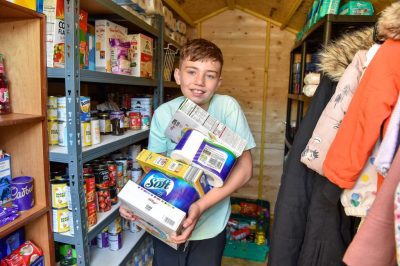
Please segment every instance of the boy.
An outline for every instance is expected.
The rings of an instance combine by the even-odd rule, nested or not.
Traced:
[[[248,182],[252,175],[252,160],[250,149],[255,147],[255,143],[242,110],[236,100],[229,96],[214,94],[221,83],[221,74],[223,62],[222,51],[213,43],[203,39],[194,39],[181,49],[179,69],[175,69],[174,76],[177,84],[181,86],[182,96],[163,104],[155,111],[151,125],[148,149],[154,152],[170,155],[176,145],[169,140],[164,134],[166,128],[172,117],[184,99],[188,98],[207,111],[214,117],[226,125],[232,130],[248,141],[246,149],[238,159],[227,180],[221,188],[214,188],[197,201],[192,204],[183,223],[183,232],[179,235],[170,236],[174,243],[183,243],[189,240],[188,244],[183,251],[177,251],[156,238],[153,238],[155,252],[152,265],[158,266],[163,265],[168,266],[183,265],[220,266],[226,239],[225,229],[230,213],[230,195]],[[135,219],[134,215],[121,207],[120,212],[122,217],[129,219]]]

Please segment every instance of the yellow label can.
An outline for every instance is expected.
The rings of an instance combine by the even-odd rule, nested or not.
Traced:
[[[58,122],[54,120],[49,120],[48,123],[48,137],[49,145],[57,145],[58,143]]]
[[[81,129],[82,143],[82,147],[90,146],[92,145],[91,128],[91,123],[89,122],[81,122]]]

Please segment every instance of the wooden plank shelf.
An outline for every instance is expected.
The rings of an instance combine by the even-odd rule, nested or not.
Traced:
[[[12,126],[20,124],[31,123],[43,121],[45,120],[45,117],[40,115],[21,114],[19,113],[12,113],[10,114],[0,115],[0,126]]]
[[[50,208],[39,204],[34,204],[36,205],[32,208],[26,211],[19,212],[19,214],[18,218],[11,222],[1,227],[0,228],[0,238],[2,238],[10,233],[31,222],[45,214],[50,210]]]

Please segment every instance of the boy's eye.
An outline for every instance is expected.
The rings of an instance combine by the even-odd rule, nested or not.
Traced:
[[[214,79],[217,77],[215,75],[209,74],[207,76],[208,79]]]
[[[195,71],[190,70],[186,72],[190,75],[194,75],[195,73]]]

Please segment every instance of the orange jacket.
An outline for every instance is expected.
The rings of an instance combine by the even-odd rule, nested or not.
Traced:
[[[364,74],[338,132],[327,154],[323,167],[324,173],[329,180],[342,188],[352,188],[372,151],[373,148],[380,134],[381,127],[390,116],[393,108],[396,103],[400,89],[400,41],[388,39],[381,47],[369,65]]]

